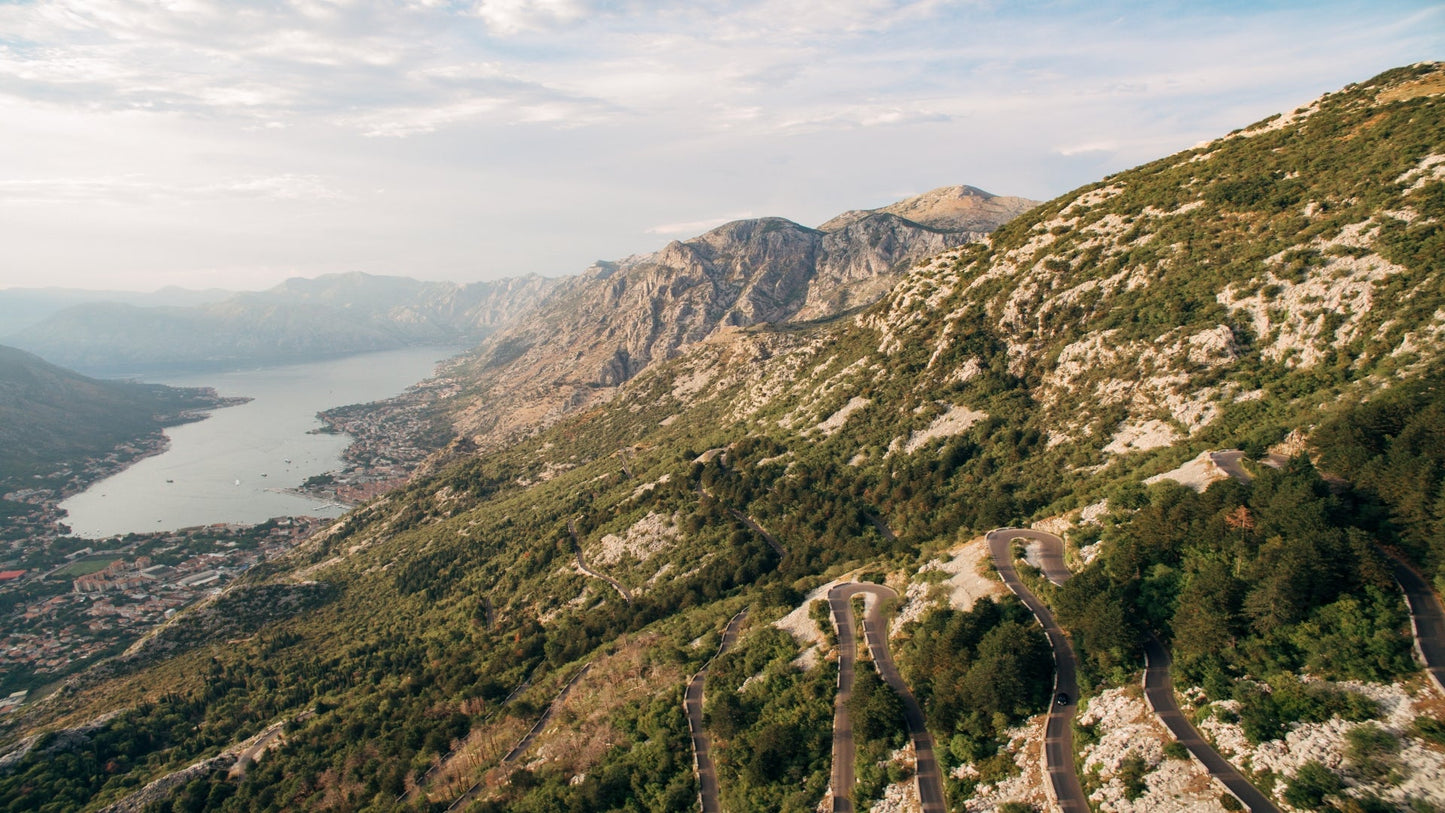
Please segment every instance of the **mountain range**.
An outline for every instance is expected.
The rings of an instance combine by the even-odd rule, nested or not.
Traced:
[[[690,240],[674,242],[655,253],[597,265],[577,277],[564,280],[533,310],[485,340],[458,372],[467,383],[458,427],[473,442],[489,446],[537,429],[573,411],[605,402],[625,383],[651,363],[675,357],[685,348],[728,330],[762,324],[796,324],[827,319],[873,303],[887,291],[912,262],[950,248],[981,241],[991,230],[1038,203],[1020,198],[995,196],[969,186],[943,187],[881,209],[847,212],[814,229],[780,218],[735,221]]]
[[[859,809],[882,797],[906,805],[924,761],[906,746],[905,702],[866,661],[843,681],[845,625],[828,589],[843,582],[881,583],[898,595],[881,638],[915,697],[951,809],[1040,809],[1052,768],[1069,773],[1100,809],[1239,809],[1139,697],[1146,650],[1174,658],[1164,686],[1269,803],[1301,810],[1419,810],[1445,804],[1442,701],[1413,658],[1410,613],[1393,574],[1403,568],[1445,588],[1445,396],[1445,64],[1401,67],[1222,137],[1029,207],[980,240],[963,210],[1011,205],[962,188],[806,227],[778,219],[744,221],[561,281],[449,371],[458,391],[442,403],[459,437],[443,463],[339,521],[120,658],[99,665],[0,723],[13,747],[0,761],[0,799],[16,806],[94,809],[680,810],[700,808],[701,742],[708,746],[723,810],[814,810],[846,795]],[[835,694],[848,683],[857,781],[834,788]],[[1028,611],[992,576],[1002,556],[1069,634],[1046,639]],[[1045,719],[1060,706],[1075,716],[1063,762],[1045,763]],[[1078,695],[1053,691],[1061,639],[1077,657]],[[1060,540],[1061,558],[1006,530],[991,554],[990,530],[1029,527]],[[703,690],[700,719],[686,705],[694,683]]]
[[[407,278],[350,273],[311,279],[292,279],[266,291],[229,294],[224,299],[193,305],[150,306],[111,301],[92,301],[65,308],[7,337],[6,341],[66,367],[96,375],[137,375],[179,370],[222,369],[304,361],[416,345],[469,345],[533,306],[555,283],[549,279],[530,277],[467,284],[421,282]]]
[[[0,292],[0,308],[31,309],[5,341],[62,365],[91,374],[116,375],[285,363],[415,345],[470,345],[529,319],[499,344],[503,355],[516,349],[548,319],[566,318],[578,303],[602,292],[592,281],[606,278],[614,289],[636,273],[674,274],[679,292],[701,310],[679,329],[687,337],[722,317],[734,322],[816,317],[875,300],[905,261],[980,237],[1035,202],[989,194],[969,187],[946,187],[878,210],[847,212],[815,231],[781,219],[741,221],[651,255],[600,263],[577,279],[562,281],[533,276],[461,285],[355,273],[289,280],[266,291],[215,296],[215,292],[192,292],[197,304],[142,304],[181,301],[183,292],[117,297],[100,293],[68,295],[89,300],[62,309],[63,292],[31,291]],[[659,340],[664,346],[684,339],[656,337],[624,343],[615,362],[618,382],[639,368]],[[613,300],[612,308],[636,304]]]

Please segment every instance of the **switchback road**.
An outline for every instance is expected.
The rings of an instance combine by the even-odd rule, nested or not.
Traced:
[[[936,761],[933,739],[926,729],[920,706],[892,662],[887,640],[888,628],[882,613],[882,599],[897,598],[896,592],[884,586],[875,584],[845,583],[835,587],[827,594],[839,641],[839,685],[835,709],[833,772],[834,812],[853,811],[852,791],[854,784],[855,746],[847,704],[851,697],[856,649],[851,598],[869,592],[875,599],[864,615],[864,633],[876,667],[881,677],[903,699],[905,720],[917,754],[916,781],[924,813],[946,813],[941,774]]]
[[[734,616],[724,630],[718,650],[690,681],[685,694],[685,710],[690,730],[695,759],[695,772],[699,786],[699,798],[703,813],[717,813],[721,810],[719,798],[719,787],[714,765],[710,756],[710,741],[703,726],[704,686],[706,673],[714,660],[724,654],[736,639],[748,612],[745,608]]]
[[[557,706],[563,701],[574,685],[590,668],[591,664],[587,663],[578,670],[559,691],[552,702],[525,736],[500,760],[503,764],[513,762],[527,750],[537,735],[551,718]]]
[[[1167,650],[1152,636],[1145,644],[1146,664],[1144,687],[1148,703],[1168,729],[1213,776],[1254,813],[1278,813],[1278,809],[1205,741],[1180,710],[1174,697]],[[1060,648],[1055,644],[1055,657],[1059,667],[1055,691],[1067,694],[1071,700],[1067,706],[1055,705],[1049,720],[1045,750],[1049,773],[1061,806],[1070,811],[1060,779],[1069,779],[1078,787],[1073,765],[1070,721],[1078,698],[1073,651],[1061,634],[1069,661],[1067,688]],[[1012,590],[1015,586],[998,563],[1006,558],[1012,570],[1011,541],[1019,538],[1041,543],[1040,564],[1045,577],[1055,584],[1062,584],[1071,576],[1063,561],[1063,542],[1056,535],[1034,530],[1002,529],[989,534],[988,539],[995,563]],[[1038,600],[1025,589],[1013,589],[1038,616],[1033,603]],[[1068,738],[1067,744],[1056,741],[1056,731]],[[1053,623],[1052,617],[1046,622],[1039,616],[1046,629]],[[1061,776],[1060,766],[1067,766],[1067,777]],[[1225,462],[1237,465],[1239,461],[1226,458]],[[1055,634],[1049,631],[1050,642],[1054,644]],[[1078,788],[1079,800],[1084,797]]]
[[[1246,484],[1250,483],[1253,477],[1243,465],[1244,452],[1237,450],[1225,450],[1210,453],[1210,458],[1221,470],[1231,477]]]
[[[1205,767],[1208,772],[1253,813],[1279,813],[1278,808],[1227,761],[1204,739],[1184,715],[1175,701],[1170,670],[1172,662],[1167,649],[1151,634],[1145,642],[1146,667],[1143,684],[1146,700],[1159,718],[1182,745]]]
[[[774,550],[780,559],[786,556],[787,550],[775,537],[747,514],[735,508],[725,507],[730,515],[763,538]],[[716,501],[716,498],[699,483],[697,487],[698,494],[702,497]]]
[[[504,765],[514,762],[528,749],[537,735],[551,718],[556,708],[565,698],[576,682],[590,669],[591,662],[581,667],[562,687],[551,703],[529,731],[523,737],[501,760],[499,764]],[[479,779],[469,790],[445,809],[450,813],[462,809],[470,802],[475,799],[482,789],[483,781]]]
[[[1006,528],[990,532],[986,537],[996,569],[1003,580],[1037,618],[1044,629],[1051,645],[1056,666],[1054,696],[1067,695],[1067,703],[1053,703],[1047,720],[1044,745],[1044,761],[1053,797],[1063,813],[1089,813],[1090,808],[1074,767],[1071,723],[1077,707],[1078,695],[1075,656],[1070,643],[1048,609],[1020,580],[1013,562],[1011,542],[1017,538],[1043,543],[1041,562],[1045,577],[1055,584],[1063,584],[1071,575],[1063,563],[1063,543],[1057,536],[1040,531]]]

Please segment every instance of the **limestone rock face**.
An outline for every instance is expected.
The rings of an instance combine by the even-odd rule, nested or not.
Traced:
[[[1017,198],[999,198],[969,187],[947,187],[881,210],[848,212],[815,229],[778,217],[733,221],[687,241],[675,241],[655,253],[612,262],[599,262],[580,275],[561,282],[532,312],[485,342],[458,372],[469,383],[458,429],[484,445],[539,427],[573,410],[608,400],[616,388],[649,366],[722,331],[761,324],[824,319],[878,301],[912,261],[982,238],[1032,202]],[[929,223],[914,221],[899,212],[914,213]]]

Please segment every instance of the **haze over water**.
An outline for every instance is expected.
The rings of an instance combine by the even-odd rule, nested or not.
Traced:
[[[77,536],[99,538],[131,532],[161,531],[221,522],[254,523],[285,515],[340,516],[346,508],[282,491],[299,485],[312,476],[339,468],[349,436],[308,433],[323,426],[315,413],[332,407],[384,399],[431,375],[437,363],[455,353],[455,348],[431,347],[363,354],[334,360],[226,373],[213,373],[154,379],[159,383],[181,386],[212,386],[222,395],[252,397],[249,403],[214,411],[207,419],[165,430],[171,446],[163,453],[143,460],[60,504],[70,514],[65,521]]]

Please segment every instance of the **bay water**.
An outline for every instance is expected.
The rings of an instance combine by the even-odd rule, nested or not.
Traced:
[[[429,347],[361,354],[332,360],[223,373],[195,374],[146,380],[177,386],[210,386],[224,396],[251,397],[246,404],[214,410],[205,420],[165,429],[170,444],[164,453],[144,459],[59,504],[69,513],[65,521],[77,536],[95,539],[132,532],[161,531],[215,523],[255,523],[279,516],[340,517],[346,507],[287,492],[310,477],[338,469],[350,437],[340,434],[310,433],[324,426],[315,413],[332,407],[381,400],[395,395],[432,374],[437,363],[453,355],[457,348]]]

